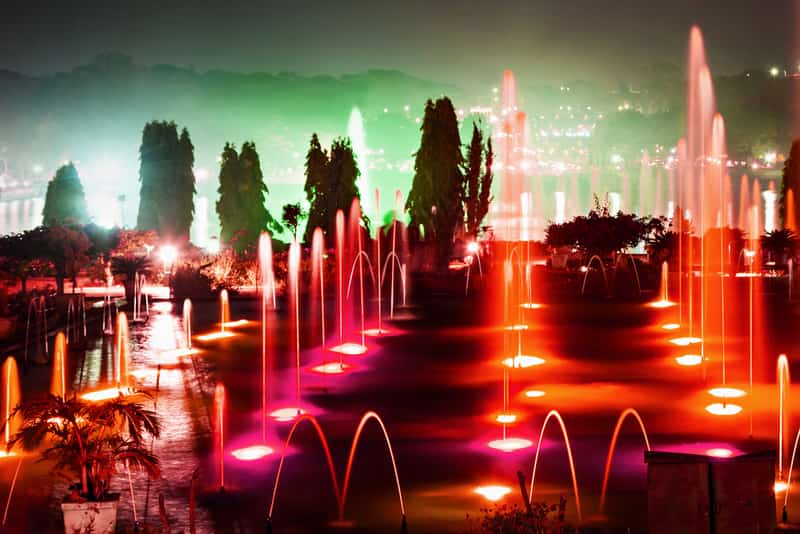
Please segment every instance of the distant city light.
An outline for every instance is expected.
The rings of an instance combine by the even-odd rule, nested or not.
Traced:
[[[779,75],[780,71],[780,70],[778,67],[774,66],[770,68],[769,73],[772,77],[776,77]]]

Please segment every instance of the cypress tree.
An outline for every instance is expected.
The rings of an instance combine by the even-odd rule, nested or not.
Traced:
[[[309,148],[306,156],[305,171],[306,179],[304,189],[309,206],[308,218],[304,237],[304,241],[309,243],[315,228],[320,227],[327,231],[328,220],[326,190],[327,169],[329,160],[327,152],[322,148],[316,133],[311,136]]]
[[[781,221],[785,226],[787,222],[787,197],[789,189],[791,189],[794,202],[794,211],[795,217],[800,217],[800,140],[793,140],[791,147],[789,157],[785,160],[782,175],[782,179],[779,203]]]
[[[77,170],[71,162],[60,167],[53,178],[48,184],[44,205],[42,213],[44,226],[59,226],[71,224],[83,225],[89,222],[88,212],[84,190]]]
[[[260,166],[260,159],[254,143],[245,141],[239,154],[231,143],[226,143],[223,151],[219,178],[220,184],[218,191],[220,195],[216,205],[221,225],[221,240],[225,243],[230,244],[237,252],[241,252],[255,245],[262,231],[267,230],[278,232],[282,230],[281,226],[271,215],[265,207],[265,196],[268,192]]]
[[[451,101],[446,96],[434,102],[428,101],[425,108],[420,146],[415,155],[414,176],[411,189],[406,203],[411,219],[411,225],[415,228],[423,226],[426,236],[431,236],[437,243],[439,263],[444,265],[448,257],[457,225],[463,220],[464,176],[462,172],[463,159],[456,115]]]
[[[140,193],[137,228],[145,231],[154,230],[165,236],[175,238],[188,238],[194,211],[195,178],[193,173],[194,149],[188,131],[184,128],[179,139],[176,123],[161,121],[153,121],[145,125],[140,146]]]

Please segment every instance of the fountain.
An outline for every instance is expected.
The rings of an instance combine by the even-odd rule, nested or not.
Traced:
[[[609,476],[616,444],[622,425],[628,416],[635,417],[644,439],[647,452],[651,450],[649,439],[642,419],[638,412],[632,408],[626,408],[620,415],[617,420],[612,436],[606,461],[604,475],[600,497],[600,501],[599,510],[601,515],[604,511]]]
[[[267,519],[270,530],[282,470],[287,451],[295,431],[303,421],[308,421],[314,428],[324,450],[332,483],[334,494],[337,501],[338,515],[337,525],[345,525],[344,515],[351,475],[357,449],[364,428],[370,420],[375,420],[381,430],[386,446],[393,472],[398,498],[401,516],[401,530],[405,533],[407,528],[405,504],[402,493],[396,461],[388,432],[380,416],[375,411],[368,411],[361,418],[355,432],[351,445],[342,486],[340,491],[335,469],[327,440],[323,431],[316,419],[308,414],[304,414],[295,421],[288,434],[277,470],[273,490],[271,502]]]
[[[369,258],[363,250],[362,245],[361,211],[358,198],[354,198],[351,206],[349,223],[351,240],[351,246],[355,246],[355,255],[349,277],[346,295],[342,286],[343,280],[342,276],[344,247],[344,218],[337,213],[336,227],[337,235],[337,260],[338,272],[339,325],[340,343],[329,350],[346,355],[358,355],[366,353],[367,349],[366,344],[364,286],[364,272],[363,263],[365,259],[369,264]],[[344,318],[344,303],[345,297],[349,297],[352,281],[358,266],[359,282],[359,312],[360,322],[358,330],[360,334],[360,343],[343,341]],[[372,265],[368,271],[372,274]]]
[[[778,402],[778,434],[777,438],[778,460],[778,480],[775,484],[788,484],[791,480],[788,478],[784,479],[783,462],[784,454],[786,450],[786,445],[785,441],[786,437],[785,431],[789,416],[786,410],[789,397],[789,389],[791,384],[788,359],[785,354],[781,354],[778,358],[777,363],[777,371],[778,391],[779,395]]]
[[[183,357],[190,356],[200,353],[200,350],[192,347],[192,321],[193,311],[191,299],[185,298],[182,307],[182,322],[184,338],[183,346],[163,352],[161,355],[162,360],[166,362],[170,362],[174,363]]]
[[[593,255],[589,260],[586,266],[581,269],[584,273],[584,277],[583,282],[581,288],[581,296],[584,296],[588,279],[588,276],[591,270],[592,263],[596,260],[600,267],[603,277],[607,297],[610,298],[610,289],[608,280],[604,264],[602,260],[599,255]]]
[[[640,279],[637,266],[635,261],[632,256],[624,252],[617,254],[614,264],[615,282],[616,286],[617,273],[619,272],[619,267],[623,260],[625,260],[627,265],[630,267],[633,272],[635,281],[636,282],[637,296],[640,296],[642,291]]]
[[[83,399],[94,402],[103,401],[131,394],[133,390],[130,383],[129,356],[129,334],[127,317],[123,311],[117,314],[117,325],[115,335],[115,349],[114,353],[115,367],[115,385],[104,389],[84,393],[79,396]]]
[[[70,298],[68,302],[65,327],[66,343],[68,344],[74,340],[81,338],[85,339],[86,335],[85,299],[83,293]],[[80,310],[76,309],[76,299]]]
[[[301,406],[301,373],[300,350],[300,292],[299,288],[300,282],[300,246],[295,238],[290,245],[288,265],[289,287],[290,311],[292,318],[292,329],[294,336],[295,362],[296,372],[296,408],[298,417],[302,413]]]
[[[225,471],[224,444],[225,440],[224,436],[225,422],[225,386],[221,383],[217,383],[215,387],[214,396],[214,412],[215,416],[214,437],[214,445],[217,456],[218,466],[218,483],[219,491],[223,492],[225,488]]]
[[[369,166],[367,157],[369,153],[366,144],[366,138],[363,117],[358,107],[353,107],[348,120],[347,133],[348,137],[352,143],[352,147],[360,172],[357,182],[358,190],[366,193],[370,190],[370,186],[368,172]],[[369,200],[365,198],[364,212],[373,220],[377,221],[379,215],[378,206],[369,206]]]
[[[68,388],[66,377],[66,340],[63,332],[57,332],[54,343],[53,362],[50,391],[51,395],[65,399],[67,398]]]
[[[398,212],[402,213],[402,193],[398,189],[395,194],[395,207],[392,213],[392,226],[391,251],[386,257],[380,277],[380,282],[379,287],[383,288],[383,281],[386,281],[387,268],[390,269],[390,288],[389,295],[390,299],[389,310],[389,315],[390,319],[394,319],[395,315],[395,293],[396,289],[395,276],[396,276],[395,267],[399,273],[401,282],[402,302],[404,307],[406,304],[406,285],[404,268],[397,251],[397,229],[400,223],[397,219]],[[377,265],[380,266],[380,261]]]
[[[235,333],[226,328],[247,324],[247,320],[243,319],[236,321],[230,321],[229,299],[227,289],[222,289],[219,296],[220,304],[220,330],[196,336],[196,339],[203,341],[210,341],[228,338],[235,336]]]
[[[134,276],[134,292],[133,311],[132,322],[135,323],[146,322],[149,318],[149,296],[144,290],[146,282],[146,278],[144,274],[136,272]]]
[[[24,348],[24,357],[23,361],[26,366],[29,360],[28,353],[30,342],[31,320],[33,318],[35,330],[36,330],[34,339],[35,351],[30,359],[33,363],[42,364],[46,363],[48,355],[48,336],[47,313],[47,304],[44,296],[32,298],[29,302],[26,323],[26,328]]]
[[[3,438],[6,445],[10,442],[11,438],[18,430],[22,422],[19,415],[12,415],[21,400],[18,366],[17,368],[16,360],[12,356],[8,356],[5,360],[0,371],[2,374],[1,387],[2,385],[2,397],[0,400],[0,411],[2,411],[3,423]],[[16,454],[3,446],[0,450],[0,457],[3,457]]]
[[[669,300],[668,280],[669,274],[669,269],[668,262],[664,261],[662,264],[661,273],[661,300],[650,302],[649,306],[656,308],[666,308],[675,306],[675,302]]]
[[[365,335],[371,337],[379,337],[391,333],[382,327],[382,314],[381,275],[380,271],[381,259],[381,248],[380,244],[382,239],[382,232],[378,222],[376,220],[376,233],[375,237],[376,255],[376,260],[375,265],[378,278],[377,284],[373,273],[373,269],[368,256],[365,254],[368,264],[370,273],[376,293],[377,307],[377,327],[364,330]],[[379,191],[376,187],[375,192],[375,210],[379,213],[380,206]],[[359,247],[360,245],[360,237],[359,239]]]
[[[116,301],[111,299],[111,294],[107,293],[103,296],[102,319],[102,330],[104,335],[112,335],[114,322],[117,311]],[[107,283],[107,290],[110,290],[111,284],[110,279]]]
[[[556,419],[559,424],[567,453],[571,473],[573,490],[578,517],[578,523],[582,524],[582,512],[580,502],[579,493],[572,452],[565,424],[560,414],[555,410],[551,410],[546,416],[541,428],[533,465],[530,488],[528,498],[528,502],[532,504],[534,492],[536,472],[544,434],[548,423],[552,418]]]

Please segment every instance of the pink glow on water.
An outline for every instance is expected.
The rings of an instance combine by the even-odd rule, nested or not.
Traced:
[[[301,392],[300,375],[301,377],[300,346],[300,291],[299,287],[300,281],[300,246],[296,239],[291,244],[289,250],[289,289],[290,309],[294,341],[296,376],[296,398],[297,406],[300,406]]]
[[[513,452],[523,449],[533,447],[533,442],[530,440],[522,438],[507,437],[502,439],[493,440],[488,443],[488,447],[508,453]]]
[[[247,462],[259,460],[273,453],[274,451],[271,447],[264,445],[256,445],[237,449],[232,451],[231,455],[238,460]]]
[[[214,395],[215,431],[215,445],[218,462],[218,484],[220,489],[224,489],[225,483],[225,460],[224,456],[225,430],[225,411],[226,397],[225,388],[222,383],[216,383]]]

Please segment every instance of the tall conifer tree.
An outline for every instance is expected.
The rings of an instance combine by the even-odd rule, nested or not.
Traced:
[[[43,226],[57,226],[73,224],[82,225],[89,223],[87,205],[84,190],[76,167],[71,162],[60,167],[53,178],[48,184],[43,211]]]

